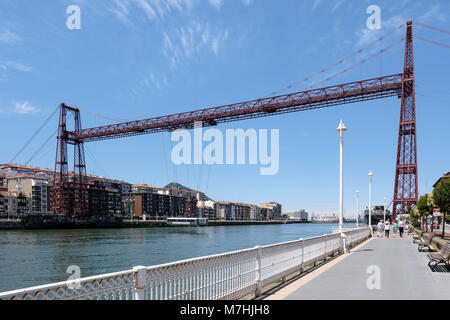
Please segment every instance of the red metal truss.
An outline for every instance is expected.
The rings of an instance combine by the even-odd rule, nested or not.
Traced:
[[[86,171],[84,149],[84,142],[79,140],[69,140],[67,137],[67,112],[73,113],[75,122],[75,133],[81,129],[81,121],[79,109],[61,103],[58,130],[57,147],[55,167],[53,197],[54,195],[53,208],[55,214],[68,217],[78,218],[87,215],[87,190]],[[68,165],[67,144],[74,144],[74,172],[72,181],[69,181]]]
[[[109,125],[68,132],[68,140],[88,142],[166,131],[170,131],[181,128],[190,129],[194,127],[194,121],[202,121],[204,127],[221,123],[253,118],[263,117],[278,114],[309,110],[350,103],[399,95],[402,87],[402,74],[393,75],[339,85],[271,97],[217,107],[198,110],[147,119]]]
[[[413,43],[413,29],[411,20],[407,25],[404,65],[404,72],[402,78],[402,89],[400,119],[398,141],[393,206],[393,215],[394,219],[397,214],[408,213],[417,202],[418,198],[417,152],[416,127],[415,94],[414,62]]]

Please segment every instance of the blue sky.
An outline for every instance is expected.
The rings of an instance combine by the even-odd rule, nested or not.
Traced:
[[[9,162],[28,139],[61,102],[81,108],[83,128],[130,120],[139,119],[259,98],[308,76],[352,53],[409,19],[449,29],[449,1],[380,1],[322,0],[300,1],[236,0],[94,0],[46,1],[2,0],[0,7],[0,163]],[[345,134],[345,216],[353,216],[355,209],[355,190],[360,189],[360,207],[366,207],[368,199],[368,171],[374,171],[373,204],[382,204],[384,197],[392,199],[400,101],[396,97],[380,100],[220,125],[219,129],[235,128],[280,129],[280,170],[276,176],[260,176],[259,165],[209,166],[175,166],[170,161],[171,140],[168,133],[91,143],[85,145],[88,173],[159,186],[175,181],[206,192],[212,199],[256,203],[277,201],[288,211],[303,208],[315,213],[337,213],[339,204],[339,148],[336,128],[341,118],[349,129]],[[430,192],[433,184],[444,171],[449,171],[448,125],[450,98],[448,82],[450,50],[415,39],[417,105],[419,193]],[[332,85],[402,72],[403,43],[356,68],[320,86]],[[51,137],[57,128],[56,114],[15,162],[25,163],[40,149],[29,165],[54,168],[56,138]],[[291,91],[299,91],[318,82],[403,37],[403,28],[367,51],[323,75],[294,87]],[[368,30],[366,8],[373,3],[381,7],[382,30]],[[81,8],[81,30],[68,30],[66,8],[73,3]],[[415,33],[449,45],[450,36],[416,26]]]

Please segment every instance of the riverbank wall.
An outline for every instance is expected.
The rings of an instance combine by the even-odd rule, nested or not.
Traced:
[[[310,223],[310,222],[286,220],[257,221],[241,220],[243,221],[220,220],[211,220],[207,226],[218,226],[261,225],[291,224],[306,223]],[[181,227],[174,225],[168,225],[165,220],[153,220],[149,221],[137,220],[127,220],[113,227],[118,228],[139,228],[162,227]],[[0,221],[0,230],[13,230],[26,229],[23,224],[20,220],[9,221],[5,220],[6,221]],[[43,225],[36,229],[46,229]],[[53,226],[47,229],[59,229]],[[110,228],[107,226],[101,226],[100,228]],[[89,226],[89,228],[97,228],[94,226]],[[81,225],[80,228],[84,228]]]

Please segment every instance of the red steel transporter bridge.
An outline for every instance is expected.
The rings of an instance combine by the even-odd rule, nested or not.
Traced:
[[[408,21],[406,25],[405,52],[403,73],[322,88],[269,97],[245,102],[158,117],[91,128],[82,129],[79,109],[61,103],[60,110],[55,168],[53,210],[58,215],[73,219],[82,219],[89,216],[87,208],[87,188],[86,167],[83,143],[181,129],[192,129],[195,122],[201,121],[203,126],[214,126],[221,123],[315,109],[394,96],[401,97],[400,117],[393,203],[393,216],[403,213],[408,213],[418,200],[417,158],[414,67],[413,40],[413,28],[412,21]],[[74,176],[69,180],[67,147],[69,143],[74,146]],[[67,112],[73,113],[75,121],[74,131],[66,131]]]

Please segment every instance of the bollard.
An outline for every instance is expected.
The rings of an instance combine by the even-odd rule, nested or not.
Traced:
[[[144,292],[145,294],[146,278],[146,268],[143,266],[137,266],[132,268],[135,273],[134,292],[134,300],[143,300],[145,299]]]

